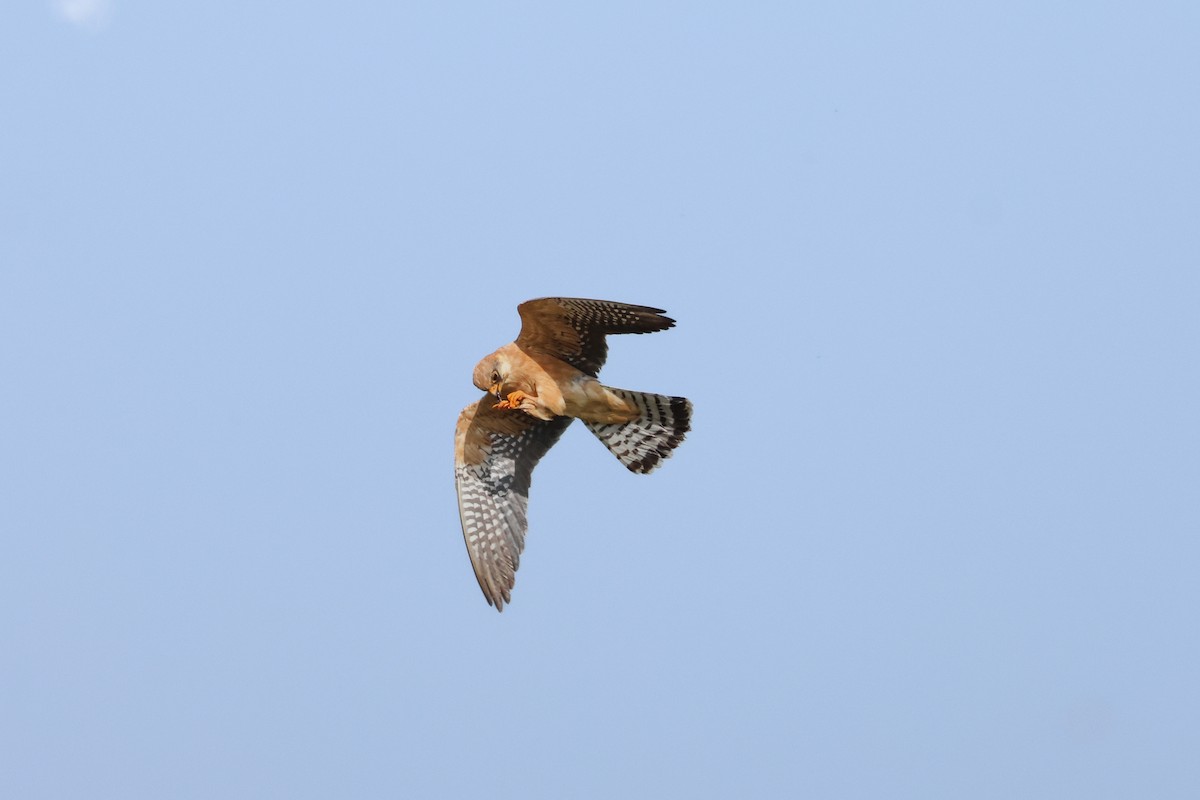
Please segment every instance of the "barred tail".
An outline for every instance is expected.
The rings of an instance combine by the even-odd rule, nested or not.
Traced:
[[[584,421],[586,425],[615,456],[630,470],[636,473],[649,473],[658,467],[684,439],[690,428],[692,405],[686,398],[674,397],[610,388],[609,391],[634,405],[641,412],[638,417],[626,423],[604,424]]]

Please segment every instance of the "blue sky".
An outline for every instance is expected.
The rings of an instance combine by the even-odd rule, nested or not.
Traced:
[[[1186,798],[1200,793],[1199,369],[1200,315],[1200,8],[1193,3],[493,4],[165,3],[65,0],[6,5],[0,32],[0,795],[26,798],[491,797]],[[477,359],[516,336],[518,302],[556,293],[664,306],[679,324],[662,335],[615,338],[603,377],[615,386],[689,396],[695,429],[673,459],[651,477],[629,475],[581,426],[572,427],[534,473],[528,544],[510,609],[497,616],[479,594],[460,535],[452,476],[452,431]]]

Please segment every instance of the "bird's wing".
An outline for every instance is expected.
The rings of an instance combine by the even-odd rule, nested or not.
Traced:
[[[606,334],[647,333],[668,329],[674,325],[674,320],[665,316],[662,309],[600,300],[549,297],[527,301],[517,307],[523,325],[515,344],[526,352],[540,352],[562,359],[581,371],[595,377],[604,363],[607,353]]]
[[[527,527],[527,504],[532,470],[572,421],[570,417],[556,417],[545,422],[522,412],[493,409],[495,398],[486,394],[481,400],[466,407],[460,414],[456,428],[455,471],[460,517],[465,541],[478,582],[488,602],[499,610],[509,601]]]

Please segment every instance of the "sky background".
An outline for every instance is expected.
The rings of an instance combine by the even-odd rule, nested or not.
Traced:
[[[1197,798],[1200,789],[1200,4],[1174,3],[235,3],[66,0],[5,3],[0,31],[0,796],[16,798],[778,797],[861,798]],[[497,616],[479,592],[461,539],[452,474],[452,432],[477,360],[518,333],[517,303],[544,294],[595,297],[665,307],[679,325],[665,334],[611,339],[610,384],[691,397],[695,430],[652,477],[631,475],[577,424],[534,473],[528,542],[510,607]]]

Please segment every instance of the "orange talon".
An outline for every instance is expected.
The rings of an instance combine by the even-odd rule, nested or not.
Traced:
[[[519,390],[510,393],[507,398],[502,400],[494,405],[493,408],[500,409],[509,409],[514,410],[519,408],[521,403],[529,395]]]

